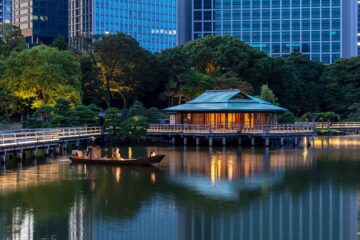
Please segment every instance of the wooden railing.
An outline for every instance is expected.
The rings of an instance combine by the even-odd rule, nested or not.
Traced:
[[[308,125],[313,125],[315,124],[318,129],[322,128],[339,129],[360,129],[360,122],[339,122],[335,123],[323,122],[324,123],[320,122],[312,123],[299,122],[295,124]]]
[[[16,130],[10,131],[12,130],[6,130],[0,131],[0,147],[7,147],[17,145],[33,144],[42,143],[49,143],[71,138],[80,138],[90,136],[96,136],[102,134],[102,127],[79,127],[77,128],[68,128],[46,129],[26,129]]]
[[[279,134],[314,133],[315,135],[316,129],[315,125],[305,124],[276,124],[254,125],[245,125],[247,124],[224,126],[226,125],[199,125],[177,124],[173,125],[167,124],[150,124],[147,130],[148,134],[162,134],[160,133],[169,134],[219,134],[224,133],[229,134],[233,133],[244,134],[260,134],[264,135],[269,134]]]

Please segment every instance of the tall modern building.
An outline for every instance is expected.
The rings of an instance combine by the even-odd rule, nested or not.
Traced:
[[[12,24],[20,27],[28,45],[29,46],[40,44],[50,44],[54,38],[60,35],[67,38],[68,34],[68,0],[13,0],[12,9]]]
[[[338,59],[357,55],[357,0],[183,0],[179,5],[179,25],[178,40],[179,44],[208,35],[230,35],[238,38],[254,47],[267,53],[271,56],[285,56],[294,51],[300,51],[313,60],[317,60],[327,63],[331,63]],[[190,17],[191,21],[182,20]]]
[[[69,31],[70,43],[76,47],[79,43],[79,39],[83,36],[89,36],[99,34],[109,34],[118,32],[122,32],[133,37],[139,42],[141,46],[150,51],[155,52],[159,52],[165,49],[176,46],[176,0],[69,0]]]
[[[357,0],[358,4],[358,34],[357,32],[358,41],[357,46],[358,44],[358,56],[360,56],[360,0]]]
[[[0,24],[6,23],[10,24],[11,22],[12,10],[11,12],[12,6],[12,0],[0,0]]]

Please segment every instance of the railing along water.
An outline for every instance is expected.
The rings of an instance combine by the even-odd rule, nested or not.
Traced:
[[[102,127],[75,127],[73,128],[67,128],[45,129],[25,129],[10,131],[12,130],[6,130],[0,131],[0,147],[8,147],[15,146],[32,144],[49,143],[67,139],[72,138],[78,138],[102,134]]]
[[[311,134],[316,132],[316,126],[313,124],[244,124],[222,125],[200,125],[178,124],[151,124],[147,130],[149,134],[210,134],[245,134],[254,135],[259,134],[264,135],[287,134],[300,134],[302,133]]]

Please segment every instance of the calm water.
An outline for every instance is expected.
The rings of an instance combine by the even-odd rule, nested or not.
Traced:
[[[223,147],[210,149],[206,147],[152,147],[131,149],[134,156],[143,156],[154,150],[158,153],[165,153],[168,157],[156,168],[137,168],[70,166],[65,157],[50,160],[47,164],[29,161],[13,169],[2,169],[0,177],[0,239],[147,239],[162,240],[178,239],[185,240],[230,239],[317,240],[358,239],[360,214],[359,210],[360,198],[360,140],[348,138],[317,139],[315,148],[279,149]],[[128,149],[122,148],[123,155],[127,155]]]

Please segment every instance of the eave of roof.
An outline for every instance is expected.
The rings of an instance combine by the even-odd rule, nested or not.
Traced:
[[[243,94],[238,90],[214,90],[210,91],[207,91],[198,97],[191,101],[187,103],[180,105],[164,109],[165,111],[172,112],[220,112],[224,111],[228,112],[232,111],[233,112],[280,112],[287,111],[287,109],[274,105],[268,102],[261,99]],[[239,94],[244,98],[238,98]]]

